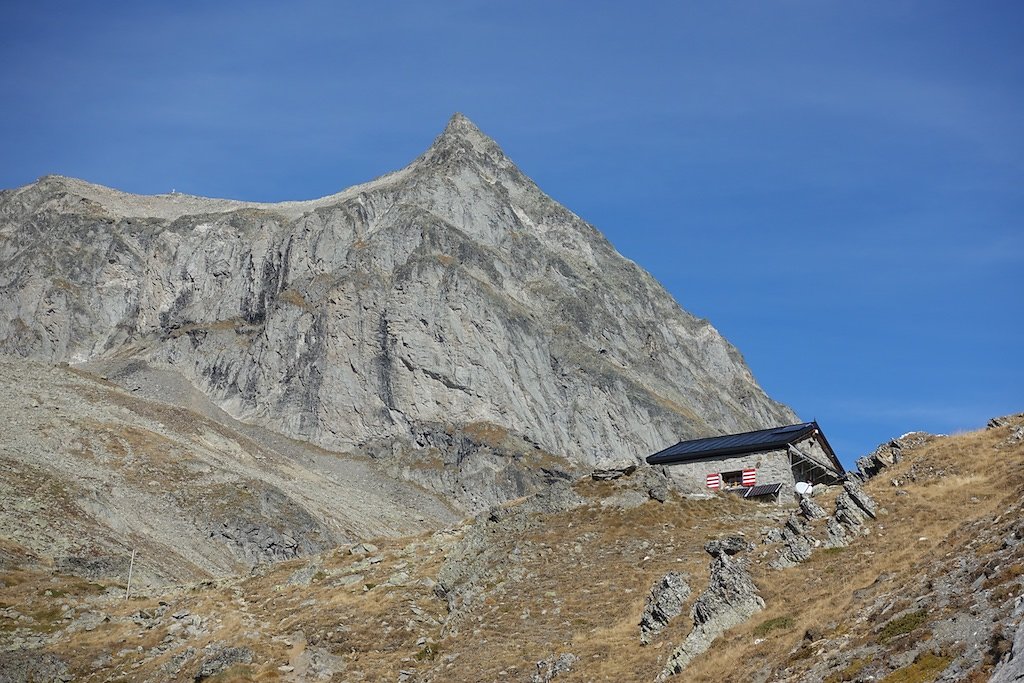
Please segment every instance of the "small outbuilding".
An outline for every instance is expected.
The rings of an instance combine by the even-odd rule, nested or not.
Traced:
[[[681,490],[688,493],[725,491],[732,491],[748,497],[758,497],[770,490],[774,499],[793,495],[799,481],[812,486],[821,483],[832,485],[845,479],[845,471],[816,421],[749,432],[683,441],[650,456],[646,460],[650,465],[664,466],[670,477]]]

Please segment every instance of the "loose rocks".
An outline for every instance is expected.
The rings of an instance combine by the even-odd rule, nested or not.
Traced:
[[[531,683],[548,683],[559,676],[559,674],[567,672],[579,661],[579,657],[571,653],[564,653],[555,658],[547,660],[541,660],[536,663],[537,671],[531,678]]]

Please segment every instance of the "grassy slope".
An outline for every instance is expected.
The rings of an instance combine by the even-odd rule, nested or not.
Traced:
[[[455,681],[528,680],[537,660],[572,651],[581,661],[558,681],[651,681],[690,627],[686,611],[650,647],[639,646],[637,625],[648,587],[669,569],[688,573],[695,598],[706,582],[708,558],[701,548],[707,539],[740,529],[757,542],[760,528],[774,524],[774,509],[727,497],[709,501],[647,502],[631,510],[601,505],[617,492],[615,484],[584,482],[577,486],[591,504],[545,518],[542,524],[520,535],[503,537],[503,560],[486,578],[485,594],[456,629],[442,629],[446,605],[432,593],[431,582],[459,536],[459,531],[381,542],[376,564],[342,549],[314,558],[267,566],[259,575],[187,587],[129,601],[72,577],[52,577],[43,558],[35,561],[7,543],[0,598],[0,622],[0,644],[33,635],[61,635],[46,647],[66,658],[75,672],[87,674],[100,654],[113,653],[110,663],[82,680],[171,679],[159,669],[188,646],[197,648],[178,676],[193,675],[205,645],[216,643],[252,648],[255,661],[226,671],[219,680],[286,680],[303,672],[313,651],[335,654],[336,680],[396,680],[400,669],[413,673],[413,680]],[[976,563],[986,604],[1010,604],[1021,591],[1020,550],[1004,550],[998,541],[1018,522],[1024,479],[1024,446],[1007,444],[1007,427],[932,440],[866,485],[885,512],[870,524],[873,532],[844,550],[818,550],[806,564],[782,571],[768,570],[769,549],[761,546],[751,554],[753,575],[768,608],[724,637],[679,680],[747,681],[754,670],[765,680],[850,680],[869,671],[892,681],[932,680],[959,652],[931,631],[936,622],[954,612],[970,612],[979,595],[965,589],[959,603],[935,599],[935,581],[951,574],[959,557]],[[173,636],[165,653],[156,652],[181,609],[202,617],[201,632],[191,637]],[[93,612],[111,617],[90,630],[68,630],[73,620]],[[156,611],[161,600],[169,603],[165,616],[136,625],[129,617],[141,609]],[[309,585],[288,585],[288,578],[308,567]],[[934,651],[906,660],[923,643],[936,642]],[[13,620],[12,613],[34,615],[31,622]],[[972,674],[985,681],[985,663]],[[892,479],[912,480],[897,488]]]
[[[742,681],[749,662],[771,662],[772,673],[780,678],[815,680],[809,673],[815,664],[830,664],[836,681],[855,679],[868,665],[847,653],[858,649],[885,675],[900,662],[900,655],[932,637],[930,626],[953,613],[968,611],[974,601],[982,599],[1007,609],[1015,596],[1021,594],[1021,547],[1012,552],[1002,550],[1000,540],[1019,524],[1024,484],[1024,444],[1007,445],[1008,427],[936,439],[910,452],[904,461],[882,472],[865,487],[886,512],[872,526],[872,533],[847,549],[819,551],[805,564],[777,573],[760,566],[754,575],[768,606],[763,614],[727,635],[720,646],[688,671],[693,680]],[[932,599],[936,580],[951,574],[961,558],[978,567],[989,594],[983,597],[963,585],[959,603]],[[787,625],[759,640],[753,631],[772,618],[787,618]],[[936,645],[944,659],[958,655],[956,645]],[[910,610],[921,619],[900,621],[900,613]],[[987,680],[987,665],[972,673],[979,680]],[[893,487],[893,479],[907,483]],[[933,680],[928,676],[905,680]]]

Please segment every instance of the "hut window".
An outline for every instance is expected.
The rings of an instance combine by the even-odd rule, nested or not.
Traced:
[[[725,472],[721,473],[722,481],[723,488],[731,488],[743,486],[743,473],[740,469],[736,471]]]

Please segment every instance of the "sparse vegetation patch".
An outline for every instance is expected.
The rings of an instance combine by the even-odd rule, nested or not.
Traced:
[[[788,615],[774,618],[763,622],[754,628],[753,635],[756,637],[764,637],[774,632],[781,631],[787,631],[793,628],[795,621],[793,617]]]
[[[879,631],[878,638],[879,642],[885,643],[897,637],[910,633],[925,623],[928,617],[928,612],[922,609],[899,617],[889,622]]]
[[[871,657],[863,657],[854,660],[842,670],[831,675],[824,679],[824,683],[841,683],[856,680],[858,676],[865,668],[869,664],[873,661]]]
[[[880,683],[927,683],[934,680],[949,665],[952,660],[951,656],[942,656],[927,652],[919,656],[911,665],[897,670],[882,679]]]

